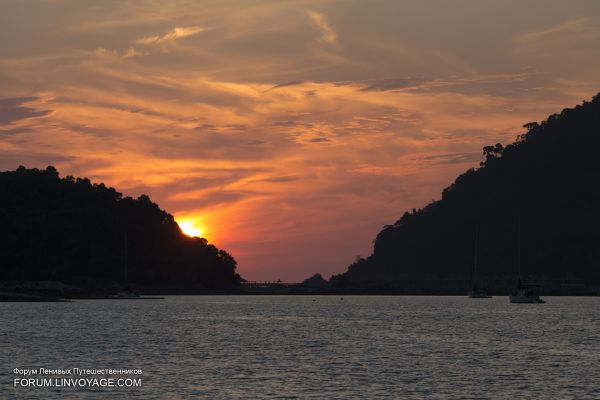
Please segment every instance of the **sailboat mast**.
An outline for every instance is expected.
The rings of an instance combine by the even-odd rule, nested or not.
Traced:
[[[128,241],[127,232],[125,232],[124,235],[124,284],[128,283],[127,282],[128,276]]]
[[[520,210],[519,208],[517,222],[518,222],[517,227],[517,256],[518,276],[519,281],[521,278],[521,223]]]
[[[472,283],[473,287],[475,286],[476,272],[477,268],[478,256],[478,236],[479,226],[476,227],[475,238],[474,254],[473,261],[474,259],[473,266],[473,270]]]

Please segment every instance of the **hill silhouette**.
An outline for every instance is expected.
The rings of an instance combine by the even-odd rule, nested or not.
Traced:
[[[393,288],[406,292],[433,293],[466,292],[473,281],[473,263],[475,251],[475,236],[478,231],[477,249],[478,263],[476,281],[496,292],[505,292],[514,285],[517,274],[518,242],[521,248],[522,277],[528,282],[540,284],[545,293],[598,293],[600,274],[600,93],[590,101],[550,116],[542,122],[525,124],[526,133],[518,136],[516,141],[504,147],[500,144],[483,147],[484,160],[479,167],[470,169],[458,177],[453,184],[443,190],[441,198],[420,209],[407,212],[396,222],[383,228],[376,238],[372,255],[357,259],[345,273],[332,278],[331,283],[354,287]]]
[[[322,276],[322,275],[317,273],[301,282],[300,285],[304,287],[311,288],[322,288],[326,287],[328,283]]]
[[[172,215],[161,209],[145,195],[136,198],[124,197],[114,189],[101,184],[92,184],[88,179],[69,176],[61,179],[57,170],[52,165],[43,170],[21,167],[14,171],[0,173],[0,280],[12,280],[58,281],[98,287],[114,283],[136,287],[154,287],[169,291],[184,287],[191,291],[231,289],[239,282],[239,276],[235,273],[236,262],[232,256],[199,238],[192,238],[183,234]]]

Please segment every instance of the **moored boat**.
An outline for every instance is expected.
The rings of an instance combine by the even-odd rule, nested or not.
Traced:
[[[484,298],[490,298],[493,296],[488,295],[487,291],[485,288],[481,288],[474,286],[472,290],[468,293],[469,298],[475,298],[479,299]]]
[[[517,285],[514,291],[509,296],[510,303],[527,304],[541,304],[545,303],[535,291],[533,285],[524,285],[521,280],[521,233],[520,212],[518,215],[518,221],[517,254],[517,264],[518,268],[517,279]]]
[[[124,289],[113,295],[109,295],[108,298],[113,299],[136,299],[140,298],[140,295],[136,294],[136,293],[129,289]]]
[[[539,295],[535,291],[532,286],[524,285],[519,278],[517,288],[509,295],[510,303],[517,303],[542,304],[546,302],[539,297]]]
[[[477,260],[478,262],[478,246],[479,226],[475,233],[475,241],[473,262],[472,283],[472,289],[469,291],[468,296],[470,298],[482,299],[483,298],[492,298],[488,294],[486,288],[476,286]]]

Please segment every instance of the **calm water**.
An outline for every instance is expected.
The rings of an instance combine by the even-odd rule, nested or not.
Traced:
[[[548,298],[545,305],[510,305],[506,297],[479,300],[454,297],[371,297],[267,296],[208,296],[204,297],[170,297],[162,301],[111,300],[64,303],[0,303],[1,375],[0,398],[52,399],[101,398],[178,399],[281,398],[318,399],[439,398],[493,399],[520,398],[600,398],[600,298]],[[13,389],[14,367],[27,368],[142,368],[142,386],[136,389]]]

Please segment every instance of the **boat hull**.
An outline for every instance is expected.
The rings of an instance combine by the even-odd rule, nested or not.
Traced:
[[[479,299],[491,298],[492,296],[485,294],[474,293],[470,293],[468,297],[470,298]]]
[[[468,297],[471,298],[483,299],[484,298],[491,298],[490,294],[489,296],[486,289],[474,286],[472,290],[468,293]]]
[[[542,304],[546,302],[540,298],[538,297],[540,296],[526,296],[511,295],[509,298],[511,303],[524,304]]]

